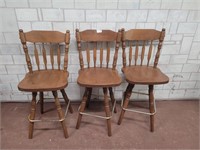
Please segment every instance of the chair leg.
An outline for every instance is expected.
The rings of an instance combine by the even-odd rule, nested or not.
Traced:
[[[110,109],[108,97],[108,93],[107,88],[103,88],[104,98],[104,105],[105,109],[106,117],[110,117],[111,114]],[[107,119],[108,135],[109,136],[111,136],[112,135],[111,130],[111,119],[109,119],[111,118]]]
[[[109,87],[109,92],[112,104],[113,107],[114,105],[115,100],[113,92],[112,87]],[[117,110],[115,105],[114,112],[115,113],[117,113]]]
[[[85,109],[86,104],[88,95],[88,88],[85,88],[85,91],[83,96],[82,101],[80,105],[80,110],[78,111],[80,111],[78,117],[77,124],[76,125],[76,129],[79,129],[82,117],[82,113],[81,115],[80,112],[83,112]]]
[[[68,136],[67,128],[65,124],[65,121],[63,112],[59,101],[57,91],[52,91],[55,101],[55,103],[57,110],[59,118],[61,121],[60,120],[64,133],[64,137],[67,138]]]
[[[44,99],[43,92],[41,92],[39,93],[40,101],[40,111],[42,115],[44,112],[44,108],[43,103],[44,105]]]
[[[31,110],[30,116],[30,120],[32,120],[36,119],[35,118],[36,106],[36,100],[37,92],[33,92],[32,95]],[[32,122],[30,121],[29,124],[29,139],[32,139],[33,135],[34,122]]]
[[[131,93],[132,95],[132,90],[134,86],[135,85],[129,84],[128,85],[125,92],[124,98],[124,102],[122,107],[124,107],[121,109],[121,113],[118,121],[118,125],[120,125],[124,116],[125,110],[123,108],[125,108],[126,109],[128,105],[130,99]]]
[[[88,88],[89,92],[88,97],[86,104],[86,107],[89,108],[89,104],[91,99],[92,89],[93,88]]]
[[[149,85],[149,105],[150,113],[154,113],[155,111],[154,100],[153,89],[153,85]],[[153,132],[154,130],[154,115],[150,115],[150,131]]]
[[[66,104],[68,104],[70,102],[68,97],[64,89],[62,89],[60,90],[64,99]],[[73,109],[70,103],[69,105],[69,109],[70,113],[73,113]]]

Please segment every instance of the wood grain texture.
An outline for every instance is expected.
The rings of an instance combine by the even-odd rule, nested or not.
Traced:
[[[89,87],[110,87],[117,86],[121,84],[121,78],[116,70],[105,68],[101,68],[95,67],[97,68],[92,68],[80,70],[79,72],[79,76],[77,80],[78,84],[82,86]]]
[[[50,58],[52,69],[54,69],[54,50],[51,44],[50,45]]]
[[[64,61],[64,70],[67,71],[68,65],[68,58],[69,48],[70,38],[70,34],[69,30],[66,31],[65,44],[65,48]]]
[[[49,42],[53,43],[57,43],[66,42],[64,41],[65,39],[65,34],[57,31],[42,31],[32,30],[34,31],[26,32],[25,34],[25,38],[27,42],[33,42],[33,43],[38,42],[51,43]],[[68,40],[67,38],[66,40]]]
[[[42,50],[43,60],[45,67],[46,71],[47,69],[47,61],[46,54],[46,50],[44,46],[44,43],[42,43]]]
[[[167,83],[169,82],[169,78],[163,73],[161,71],[159,68],[156,68],[144,66],[130,66],[132,67],[127,67],[122,69],[123,72],[127,81],[132,84],[148,84],[146,85],[153,84],[162,84]]]
[[[117,60],[118,56],[119,44],[121,40],[121,31],[116,32],[109,30],[104,30],[100,32],[98,32],[95,30],[87,30],[80,32],[77,28],[76,30],[76,34],[77,48],[79,52],[79,60],[81,69],[79,71],[79,75],[77,81],[77,83],[81,86],[85,87],[85,93],[84,93],[80,107],[79,114],[76,126],[77,130],[80,126],[82,115],[80,112],[83,112],[88,101],[87,106],[89,106],[89,103],[92,92],[92,88],[97,87],[103,88],[104,96],[104,109],[107,117],[110,117],[111,112],[109,107],[108,92],[108,88],[111,89],[110,93],[112,102],[114,103],[114,95],[112,91],[113,86],[117,86],[121,84],[121,78],[118,73],[116,69]],[[109,43],[114,43],[114,47],[115,51],[114,55],[113,60],[112,68],[109,68],[110,54],[111,48]],[[91,45],[93,53],[94,67],[91,67],[89,59],[87,59],[91,57],[89,55],[90,53],[88,48],[86,48],[86,52],[84,50],[84,45],[86,45],[86,47],[90,47],[87,45]],[[112,136],[111,129],[111,118],[107,119],[106,118],[107,122],[108,132],[108,136]],[[85,52],[86,54],[87,61],[88,65],[87,67],[84,66],[83,57],[83,52]],[[102,65],[104,60],[105,60],[106,64],[106,66]],[[99,57],[97,58],[97,51],[99,51]],[[99,65],[95,63],[97,63],[97,59],[100,59],[99,60]],[[104,51],[106,51],[105,53],[104,55]]]
[[[129,42],[129,66],[131,66],[132,56],[132,42]]]
[[[110,117],[111,114],[110,109],[108,97],[108,89],[107,88],[103,88],[104,98],[104,108],[106,115],[106,117]],[[109,118],[110,119],[106,119],[107,123],[108,132],[108,136],[111,136],[112,135],[111,130],[111,119]]]
[[[124,99],[123,108],[125,108],[126,109],[128,106],[130,98],[132,93],[132,91],[133,87],[135,86],[129,83],[127,87],[124,95]],[[124,116],[125,112],[126,111],[122,109],[121,108],[121,112],[119,117],[118,124],[119,126],[122,122],[122,120]]]
[[[145,50],[145,41],[143,41],[142,49],[141,56],[141,64],[140,65],[142,66],[144,58]]]
[[[44,112],[44,96],[43,92],[39,92],[39,96],[40,104],[40,111],[42,115]]]
[[[101,45],[100,52],[100,66],[102,69],[103,57],[103,49]]]
[[[132,41],[133,40],[155,40],[160,38],[160,31],[159,31],[152,29],[132,29],[127,31],[126,30],[124,40]]]
[[[125,29],[123,28],[122,27],[121,34],[122,48],[122,55],[123,67],[126,67],[126,52],[125,49],[126,51],[126,47],[125,34]]]
[[[82,41],[98,42],[104,42],[111,41],[115,41],[117,36],[117,32],[116,32],[109,30],[102,30],[101,32],[97,32],[97,30],[87,30],[80,32],[80,37]]]
[[[28,68],[29,72],[32,72],[32,65],[30,57],[28,52],[28,48],[27,48],[25,35],[22,29],[19,30],[19,35],[21,42],[23,46],[23,48],[25,55],[26,61]]]
[[[97,55],[97,43],[95,41],[93,51],[93,55],[94,67],[96,67],[96,63]]]
[[[163,42],[165,35],[165,29],[162,29],[162,31],[160,35],[159,44],[158,45],[156,54],[154,62],[154,67],[156,68],[159,60],[161,48],[162,48]]]
[[[149,50],[147,60],[147,66],[149,66],[150,60],[151,58],[153,45],[153,42],[152,39],[149,47]]]
[[[57,109],[58,115],[60,120],[63,120],[59,122],[61,123],[64,133],[64,137],[67,138],[68,138],[68,134],[66,125],[64,121],[65,121],[64,118],[64,114],[61,107],[58,97],[57,91],[54,91],[52,92],[55,100],[55,104]]]
[[[85,90],[81,103],[80,108],[80,112],[84,112],[86,104],[88,97],[88,93],[89,89],[87,88],[85,88]],[[82,117],[82,114],[79,113],[76,126],[76,129],[79,129]]]
[[[149,107],[150,113],[154,113],[155,111],[154,100],[154,96],[153,92],[154,86],[153,85],[149,85],[149,93],[148,91],[149,95]],[[150,115],[150,131],[153,132],[154,130],[154,115]]]
[[[135,65],[137,65],[138,55],[138,51],[139,47],[138,44],[139,46],[138,41],[136,41],[135,54]]]
[[[87,59],[88,69],[90,66],[90,50],[88,44],[87,45],[86,51],[87,55]]]
[[[60,70],[61,59],[60,61],[61,57],[60,47],[58,43],[57,56],[57,58],[58,70]]]
[[[84,68],[84,64],[82,51],[81,46],[81,40],[80,33],[78,29],[76,29],[76,34],[77,48],[79,53],[79,57],[80,67],[82,70]]]
[[[106,44],[107,45],[107,49],[106,62],[106,67],[108,68],[109,67],[110,55],[110,49],[108,41]]]
[[[69,73],[65,71],[57,70],[41,70],[39,71],[34,71],[31,73],[27,73],[24,79],[20,82],[18,86],[19,90],[24,91],[34,92],[37,91],[47,91],[58,90],[62,89],[66,87],[68,83],[68,81],[67,81]]]
[[[40,69],[40,64],[38,52],[35,42],[34,44],[34,53],[36,62],[38,69],[39,71]]]
[[[138,84],[145,85],[149,86],[149,105],[150,113],[154,113],[155,109],[154,105],[153,86],[157,84],[164,84],[169,82],[169,78],[163,73],[161,71],[157,66],[160,54],[160,52],[164,38],[165,34],[165,29],[162,29],[162,31],[160,31],[149,29],[133,29],[126,31],[122,28],[122,39],[123,61],[123,66],[122,71],[124,74],[125,78],[128,83],[128,85],[124,94],[124,99],[123,108],[127,109],[129,100],[132,90],[135,84]],[[154,62],[154,66],[149,66],[151,57],[152,56],[153,44],[154,40],[160,41],[158,43],[158,44]],[[131,59],[132,50],[130,45],[125,44],[129,42],[129,43],[132,42],[136,43],[135,48],[135,65],[130,65]],[[150,44],[148,51],[147,60],[147,65],[145,64],[144,66],[143,62],[145,55],[145,50],[146,44]],[[150,115],[150,129],[153,133],[154,129],[154,115]],[[129,64],[127,67],[126,62],[125,51],[126,47],[129,47]],[[118,122],[118,124],[121,124],[125,111],[126,110],[122,109],[121,112]],[[141,61],[140,64],[137,65],[139,50],[141,50],[141,58],[140,56]],[[140,49],[138,48],[141,47]]]
[[[68,86],[68,79],[69,73],[67,72],[68,60],[68,54],[69,44],[70,40],[69,31],[66,31],[66,34],[60,32],[54,31],[36,31],[24,32],[20,28],[19,32],[20,38],[25,54],[27,64],[29,71],[18,85],[18,89],[21,91],[32,92],[32,98],[33,96],[32,102],[30,118],[33,121],[35,117],[35,113],[36,97],[38,91],[40,94],[41,113],[43,113],[43,107],[44,103],[43,92],[46,91],[52,91],[53,95],[55,99],[55,104],[57,108],[58,114],[61,124],[63,128],[65,138],[68,138],[67,128],[65,124],[64,116],[57,94],[57,90],[59,90],[63,93],[64,88]],[[38,70],[32,70],[32,66],[29,55],[27,46],[27,42],[32,42],[34,45],[34,54],[37,66],[38,66]],[[42,55],[45,68],[42,71],[40,68],[39,53],[37,48],[36,43],[42,44]],[[62,69],[60,68],[61,60],[61,51],[59,45],[60,43],[64,43],[65,45],[64,68]],[[50,45],[49,53],[50,55],[50,62],[52,66],[52,69],[47,69],[47,53],[44,45]],[[29,126],[29,138],[32,138],[33,134],[33,128],[34,122],[30,121]],[[58,69],[54,69],[54,51],[56,51],[57,57]],[[63,96],[66,101],[69,100],[65,94]],[[57,46],[54,50],[53,46],[56,44]],[[73,112],[71,106],[69,106],[71,112]]]
[[[30,119],[33,120],[35,119],[36,109],[36,100],[37,92],[32,92],[32,97],[31,106]],[[29,139],[32,139],[33,135],[34,122],[29,122]]]

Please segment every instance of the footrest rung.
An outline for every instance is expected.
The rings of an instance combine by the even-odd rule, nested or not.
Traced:
[[[80,112],[80,106],[79,106],[78,110],[80,114],[89,116],[103,119],[107,119],[105,120],[112,118],[112,115],[114,111],[114,109],[116,105],[116,101],[115,99],[114,104],[112,108],[111,115],[107,117],[98,115],[96,115],[88,113]]]
[[[156,111],[156,106],[155,99],[153,100],[154,106],[154,111],[155,112],[151,113],[146,112],[133,109],[128,109],[123,107],[124,100],[121,101],[121,108],[124,110],[137,113],[148,115],[153,116],[151,115],[155,115],[157,110]]]
[[[142,114],[147,115],[155,115],[156,113],[156,111],[152,113],[144,112],[145,111],[140,111],[133,109],[129,109],[121,107],[123,108],[121,109],[128,111]]]
[[[112,115],[108,117],[97,115],[87,113],[81,112],[79,112],[80,114],[89,116],[103,119],[107,119],[106,120],[111,118],[112,116]]]
[[[30,114],[28,117],[29,122],[61,122],[65,120],[65,118],[63,118],[59,120],[54,120],[44,119],[40,120],[34,119],[35,120],[30,119]]]

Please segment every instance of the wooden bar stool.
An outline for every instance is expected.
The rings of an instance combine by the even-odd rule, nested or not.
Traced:
[[[168,83],[169,79],[166,75],[162,73],[160,69],[157,67],[161,49],[165,34],[165,29],[162,29],[162,31],[159,31],[151,29],[133,29],[126,31],[125,32],[123,28],[122,30],[122,34],[123,66],[122,71],[124,74],[125,78],[128,83],[128,85],[124,94],[124,100],[122,100],[122,108],[118,123],[120,125],[124,116],[125,110],[143,114],[150,115],[150,129],[153,133],[154,129],[154,116],[156,112],[155,109],[155,103],[153,91],[155,85]],[[130,97],[135,84],[148,85],[149,88],[148,93],[149,94],[141,93],[138,94],[144,94],[149,96],[149,107],[150,113],[145,112],[136,110],[134,109],[127,109],[129,102]],[[155,54],[154,58],[154,62],[152,61],[151,60],[152,54]],[[126,54],[128,54],[128,62],[126,59]],[[147,49],[147,53],[145,53],[145,49]],[[148,58],[145,61],[144,57]],[[139,54],[141,54],[140,58]],[[157,51],[156,49],[157,46]],[[144,55],[147,54],[146,56]],[[134,63],[133,61],[134,58]]]
[[[114,112],[116,102],[114,96],[112,88],[121,84],[121,79],[116,69],[118,54],[119,45],[121,40],[121,31],[116,32],[109,30],[95,31],[97,30],[87,30],[80,32],[77,28],[76,33],[77,46],[79,53],[80,68],[78,77],[77,82],[80,86],[85,87],[85,91],[79,109],[79,114],[76,127],[78,129],[80,126],[82,115],[87,115],[95,117],[102,118],[107,120],[108,136],[111,136],[111,117],[112,115],[110,109],[108,97],[108,89],[112,103]],[[87,102],[89,105],[90,96],[91,98],[92,88],[103,88],[104,98],[104,104],[106,116],[107,117],[94,115],[90,113],[85,113],[84,110]],[[112,66],[109,65],[111,52],[112,49],[115,49],[114,53],[113,62]],[[82,53],[85,53],[87,66],[84,66],[84,58]],[[90,62],[91,59],[93,59],[93,68],[92,65]],[[90,52],[93,52],[93,57],[90,56]],[[97,64],[98,61],[101,64]],[[99,53],[99,57],[97,57],[98,55]]]
[[[68,136],[67,128],[65,124],[65,117],[69,107],[69,109],[72,114],[73,110],[70,103],[70,102],[64,89],[68,84],[68,78],[69,74],[67,70],[68,64],[68,54],[70,39],[70,32],[63,33],[55,31],[36,31],[24,32],[20,28],[19,33],[20,39],[24,49],[26,61],[28,68],[29,72],[25,76],[23,80],[18,84],[18,89],[21,91],[32,92],[31,112],[29,116],[29,138],[31,139],[33,135],[34,122],[40,121],[42,120],[35,120],[36,106],[36,96],[39,91],[39,95],[41,107],[41,113],[43,113],[43,106],[44,96],[43,92],[48,91],[52,91],[55,100],[55,104],[57,108],[59,119],[60,120],[56,120],[60,122],[63,128],[65,138],[69,137]],[[33,70],[28,48],[27,43],[34,44],[34,53],[37,70]],[[65,101],[67,105],[65,116],[64,114],[59,101],[57,91],[60,90]],[[61,44],[64,44],[65,48],[64,61],[64,69],[61,68]],[[41,51],[43,59],[44,65],[40,65],[39,52]],[[54,53],[58,54],[57,55],[57,67],[54,66]],[[50,56],[50,60],[51,68],[47,68],[47,60]],[[48,44],[51,50],[47,51],[46,49]],[[48,58],[46,54],[51,54]]]

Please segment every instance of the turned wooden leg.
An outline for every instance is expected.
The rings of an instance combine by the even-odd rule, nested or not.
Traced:
[[[89,108],[89,104],[91,99],[92,89],[93,88],[88,88],[88,93],[89,91],[88,96],[88,98],[86,103],[86,107]]]
[[[79,113],[82,112],[86,109],[85,108],[87,100],[88,92],[88,88],[85,88],[85,91],[83,96],[82,101],[80,105],[80,108],[77,122],[76,127],[76,129],[79,129],[82,117],[82,114]]]
[[[125,108],[127,108],[130,98],[131,94],[132,94],[132,90],[134,86],[135,85],[129,84],[128,85],[124,94],[124,102],[122,107]],[[118,121],[118,125],[120,125],[124,116],[125,110],[121,109],[121,113]]]
[[[68,104],[70,102],[68,97],[64,89],[62,89],[60,90],[64,99],[66,104]],[[70,103],[69,105],[69,109],[70,113],[73,113],[73,109]]]
[[[154,100],[153,89],[153,85],[149,85],[149,105],[150,113],[154,113],[155,111]],[[150,115],[150,131],[153,132],[154,130],[154,115]]]
[[[59,119],[63,121],[60,121],[62,126],[64,133],[64,137],[67,138],[68,136],[67,128],[65,124],[65,120],[63,112],[59,101],[57,91],[52,91],[55,101],[55,103],[57,110],[59,118]]]
[[[37,92],[33,92],[32,95],[31,109],[30,116],[30,120],[32,120],[36,119],[35,118],[36,106],[36,100]],[[29,139],[32,139],[33,135],[33,132],[34,122],[32,122],[30,121],[29,124]]]
[[[109,87],[109,92],[112,104],[113,107],[114,105],[115,100],[113,92],[112,87]],[[117,110],[115,105],[114,112],[115,113],[117,113]]]
[[[109,103],[108,97],[108,93],[107,88],[103,88],[104,98],[104,107],[106,115],[106,117],[110,117],[111,115]],[[107,124],[108,132],[108,136],[111,136],[112,135],[111,130],[111,118],[110,118],[108,119],[107,120]]]
[[[44,112],[43,108],[44,106],[43,107],[44,99],[43,92],[41,92],[39,93],[40,101],[40,111],[42,115]]]

